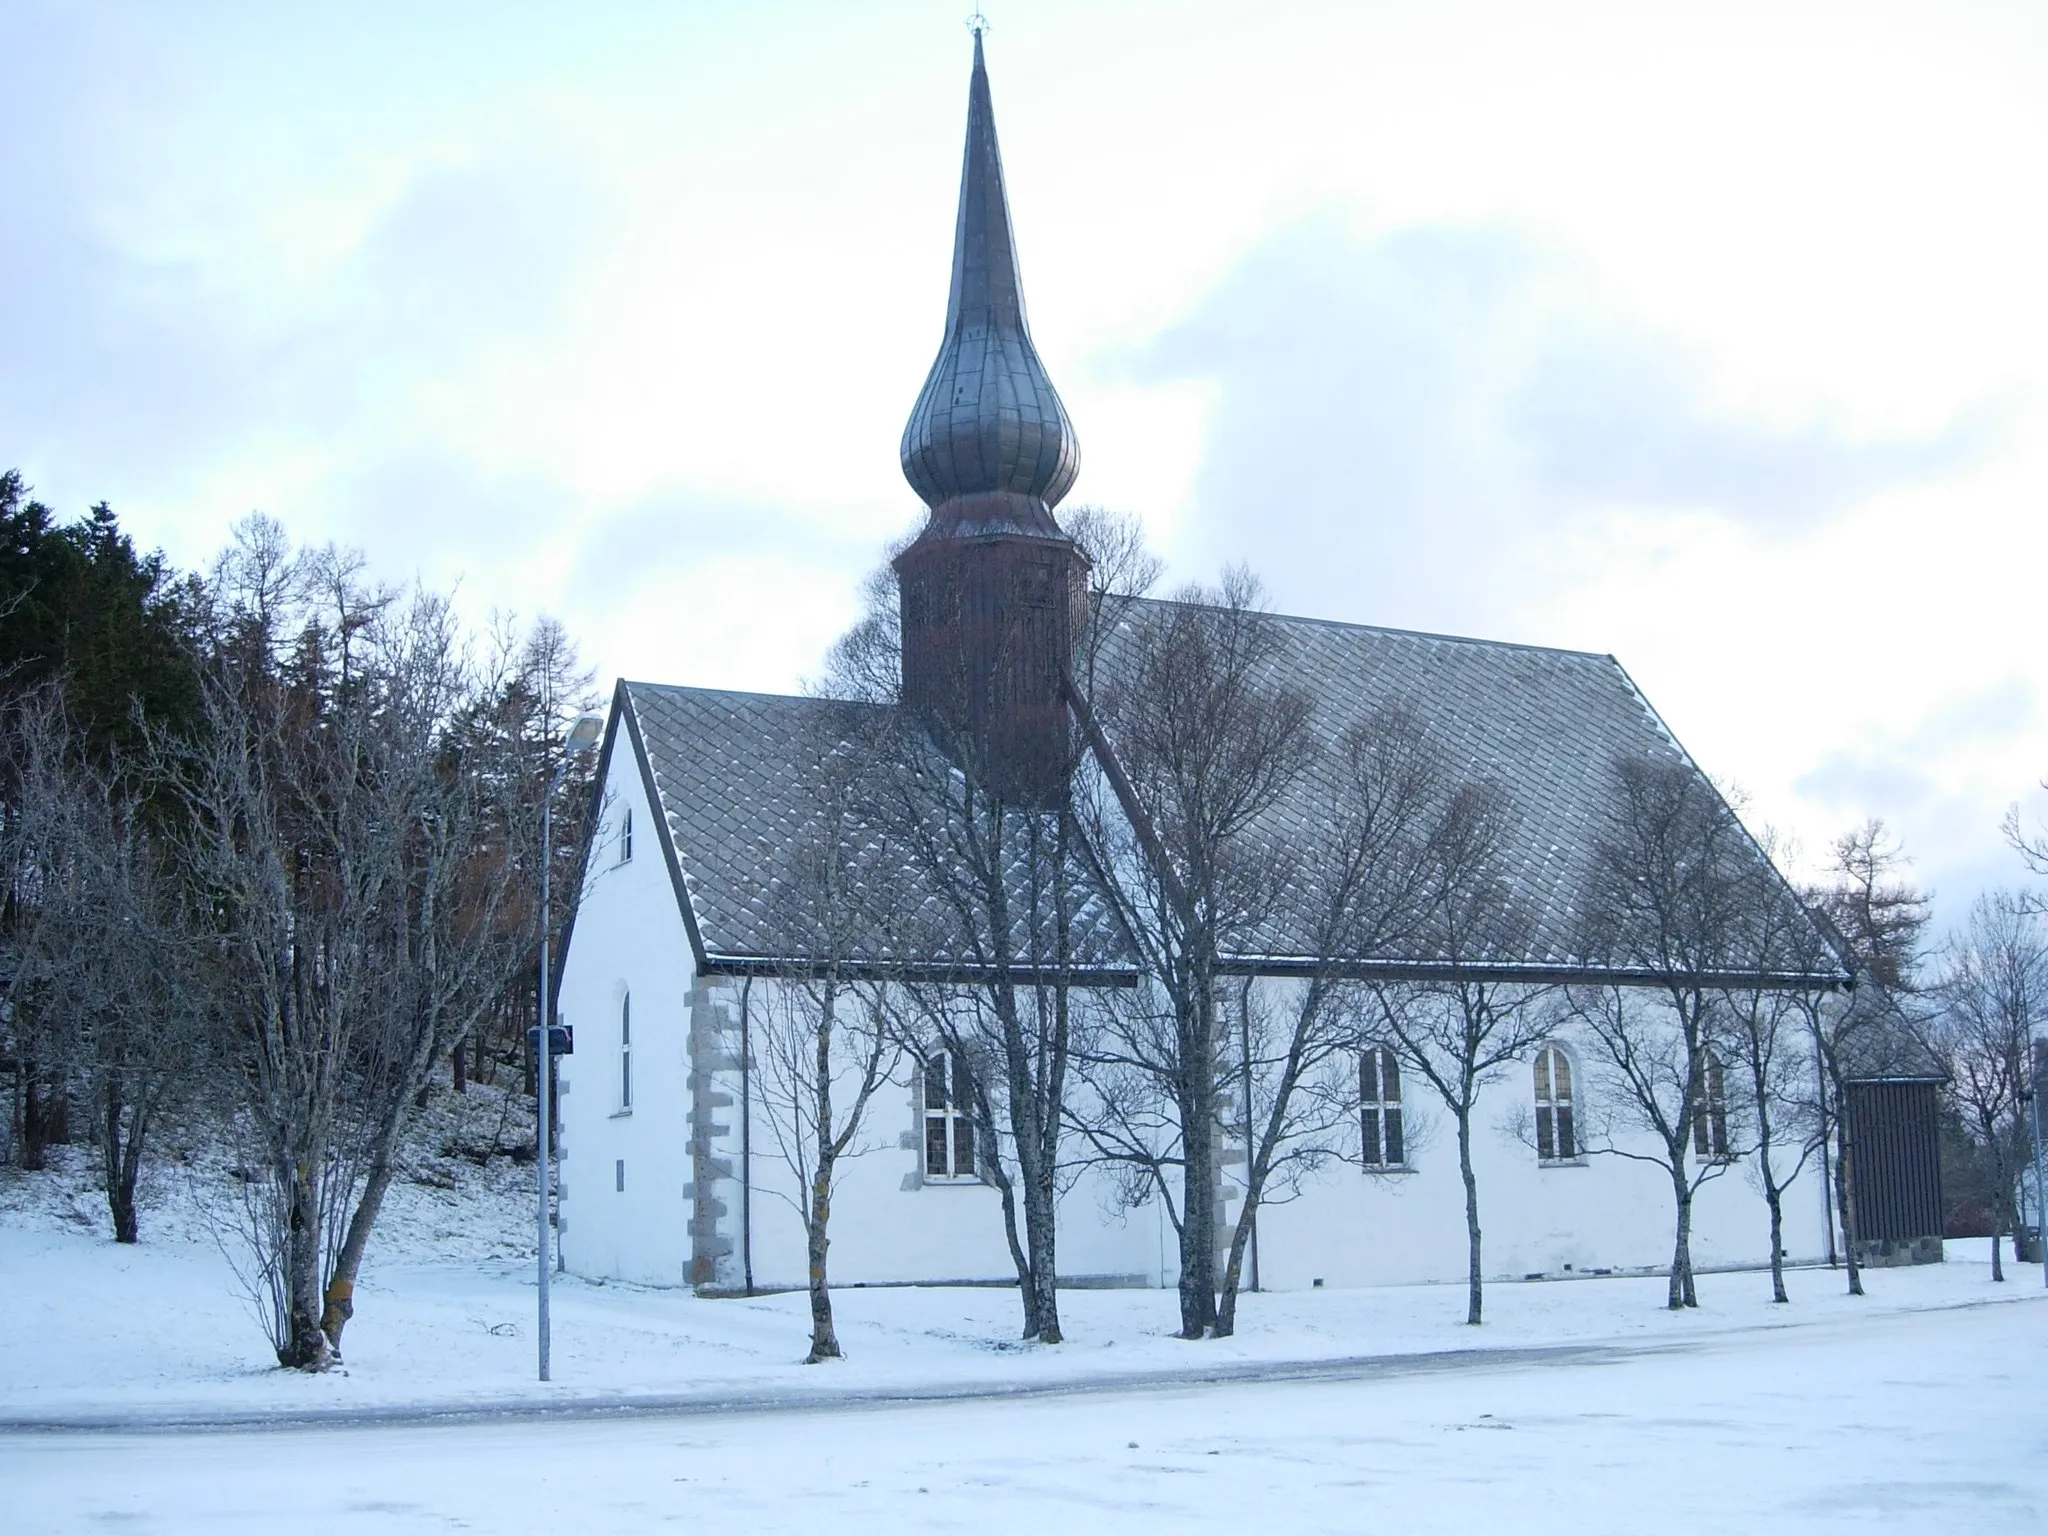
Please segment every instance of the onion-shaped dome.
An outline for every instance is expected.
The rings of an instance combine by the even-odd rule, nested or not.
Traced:
[[[1012,530],[1059,536],[1049,511],[1072,486],[1080,464],[1074,430],[1029,337],[981,39],[977,31],[951,285],[944,340],[905,429],[900,452],[904,473],[915,491],[950,532]]]

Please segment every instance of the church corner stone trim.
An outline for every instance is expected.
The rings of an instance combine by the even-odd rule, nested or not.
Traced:
[[[686,1053],[691,1180],[684,1190],[689,1207],[690,1262],[687,1282],[703,1293],[722,1293],[743,1290],[738,1209],[740,1205],[738,1101],[739,1078],[745,1067],[740,1054],[740,1029],[728,979],[698,975],[684,997],[689,1020]]]

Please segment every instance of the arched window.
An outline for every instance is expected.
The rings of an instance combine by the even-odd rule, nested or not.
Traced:
[[[633,855],[633,815],[631,806],[622,807],[619,827],[617,863],[623,864],[630,861]]]
[[[1729,1157],[1728,1119],[1723,1065],[1712,1052],[1704,1052],[1701,1059],[1693,1108],[1693,1144],[1695,1153],[1703,1158],[1722,1159]]]
[[[1566,1052],[1557,1045],[1546,1045],[1537,1054],[1534,1069],[1537,1147],[1540,1162],[1574,1161],[1580,1153],[1575,1131],[1575,1095],[1572,1064]]]
[[[1368,1045],[1360,1056],[1360,1092],[1363,1160],[1367,1166],[1401,1167],[1406,1165],[1399,1060],[1392,1049],[1383,1045]]]
[[[971,1111],[972,1091],[965,1063],[949,1052],[941,1050],[926,1055],[923,1064],[925,1175],[929,1179],[976,1177],[974,1124]]]
[[[620,1091],[619,1102],[621,1111],[629,1111],[633,1106],[632,1037],[630,993],[626,993],[621,1000],[620,1025]]]

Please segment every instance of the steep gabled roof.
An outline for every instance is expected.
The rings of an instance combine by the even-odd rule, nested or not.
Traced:
[[[814,786],[823,755],[879,721],[887,706],[621,681],[615,701],[634,743],[660,823],[664,851],[701,971],[715,974],[784,969],[816,960],[791,933],[791,856],[826,834]],[[948,950],[940,893],[920,876],[916,861],[889,850],[887,827],[871,816],[850,831],[866,909],[879,914],[872,928],[844,945],[844,969],[855,974],[958,977],[976,972],[970,957]],[[1076,905],[1071,970],[1099,984],[1128,982],[1135,974],[1128,948],[1101,893],[1088,889]]]
[[[1453,780],[1489,780],[1498,787],[1512,813],[1499,867],[1512,892],[1513,920],[1486,952],[1456,956],[1456,969],[1543,979],[1647,979],[1647,973],[1597,962],[1584,954],[1579,900],[1593,874],[1593,851],[1612,817],[1617,759],[1646,756],[1700,772],[1613,656],[1286,616],[1273,617],[1278,643],[1263,666],[1266,678],[1312,696],[1315,728],[1329,745],[1382,709],[1405,708],[1425,730]],[[1230,969],[1281,974],[1314,966],[1302,913],[1281,908],[1225,941]],[[1252,831],[1282,860],[1326,826],[1333,789],[1329,777],[1310,773]],[[1146,600],[1128,605],[1098,652],[1096,689],[1110,694],[1131,682],[1142,627],[1163,617],[1172,604]],[[1391,976],[1436,974],[1446,969],[1446,956],[1414,951],[1360,957],[1354,970]],[[1778,980],[1805,978],[1833,986],[1848,979],[1830,960],[1816,970],[1789,949],[1770,970]],[[1791,891],[1772,874],[1788,930],[1804,933],[1808,924]],[[1104,732],[1116,746],[1116,710],[1102,710]]]
[[[1493,781],[1513,814],[1499,867],[1512,892],[1513,916],[1494,942],[1447,957],[1421,948],[1359,956],[1347,968],[1357,975],[1429,978],[1455,973],[1546,981],[1650,981],[1655,973],[1584,955],[1579,901],[1594,873],[1593,851],[1612,813],[1617,759],[1642,756],[1699,771],[1616,660],[1607,656],[1278,615],[1269,676],[1313,696],[1316,728],[1330,742],[1384,708],[1407,709],[1436,744],[1453,779]],[[662,846],[700,971],[738,973],[801,964],[781,910],[790,852],[818,834],[811,784],[831,740],[885,717],[888,706],[621,681],[613,728],[630,736],[660,826]],[[932,938],[947,925],[915,920],[941,899],[908,863],[878,848],[885,831],[873,827],[870,906],[899,918],[857,946],[854,969],[895,975],[962,976],[963,958]],[[1317,966],[1301,914],[1282,904],[1246,931],[1226,936],[1226,968],[1257,974],[1295,974]],[[1125,982],[1135,975],[1134,953],[1101,892],[1090,890],[1079,912],[1074,964],[1106,980]],[[1313,775],[1297,784],[1253,831],[1282,861],[1325,826],[1332,784]],[[1142,625],[1168,605],[1133,604],[1100,646],[1096,678],[1106,695],[1129,682]],[[1807,945],[1789,947],[1780,962],[1724,979],[1840,986],[1847,973]],[[1786,910],[1788,931],[1805,932],[1793,892],[1770,874]],[[1112,748],[1117,734],[1113,707],[1103,717]]]

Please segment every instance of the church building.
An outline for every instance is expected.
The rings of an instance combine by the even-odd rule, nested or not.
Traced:
[[[779,996],[825,964],[872,987],[947,988],[972,967],[916,917],[941,898],[911,864],[888,875],[871,932],[823,935],[787,921],[786,882],[816,829],[819,790],[849,740],[905,723],[1020,815],[1057,809],[1084,772],[1140,852],[1153,846],[1126,789],[1117,711],[1090,709],[1090,697],[1135,685],[1142,634],[1174,605],[1100,600],[1090,559],[1054,514],[1080,472],[1076,434],[1029,337],[982,44],[976,36],[945,338],[901,440],[901,466],[928,513],[919,536],[896,559],[901,688],[888,700],[768,695],[620,680],[612,697],[578,907],[565,940],[555,1006],[576,1040],[562,1064],[560,1226],[565,1265],[578,1274],[725,1294],[805,1284],[804,1192],[763,1044]],[[1277,615],[1262,666],[1309,701],[1318,740],[1353,741],[1398,710],[1461,772],[1499,786],[1508,830],[1499,858],[1515,918],[1456,957],[1381,947],[1349,957],[1342,974],[1360,986],[1460,973],[1505,985],[1654,987],[1656,975],[1586,953],[1582,906],[1624,758],[1701,774],[1614,657]],[[1670,1177],[1631,1156],[1625,1119],[1603,1105],[1585,1049],[1562,1029],[1492,1075],[1471,1118],[1489,1278],[1646,1271],[1670,1262],[1673,1217]],[[1359,1035],[1342,1155],[1316,1159],[1256,1218],[1258,1283],[1267,1289],[1464,1280],[1465,1192],[1448,1118],[1392,1051]],[[834,1285],[1014,1281],[988,1129],[966,1114],[957,1063],[935,1041],[892,1050],[834,1190],[830,1266]],[[1059,1200],[1059,1274],[1066,1284],[1174,1286],[1179,1268],[1171,1212],[1077,1140]],[[1767,1262],[1765,1203],[1728,1140],[1718,1067],[1696,1129],[1699,1156],[1730,1162],[1697,1195],[1691,1251],[1700,1269]],[[1282,997],[1330,958],[1284,901],[1223,935],[1220,961],[1236,995]],[[1128,997],[1146,985],[1141,957],[1109,901],[1083,890],[1062,974],[1082,988]],[[1251,846],[1268,834],[1276,862],[1327,821],[1322,786],[1309,774],[1259,810]],[[1831,1206],[1816,1168],[1788,1191],[1783,1245],[1793,1261],[1831,1254]],[[1823,992],[1848,983],[1832,949],[1810,944],[1751,978],[1757,986]],[[1242,1106],[1219,1127],[1219,1241],[1228,1244],[1245,1164]],[[1808,921],[1773,872],[1796,925]]]

